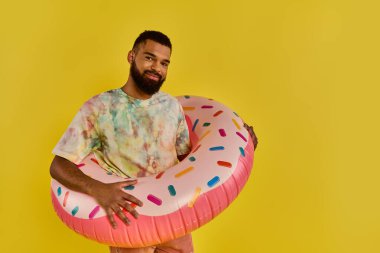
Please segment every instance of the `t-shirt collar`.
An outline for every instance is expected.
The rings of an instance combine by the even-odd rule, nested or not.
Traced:
[[[150,98],[146,99],[141,99],[135,98],[129,95],[121,88],[117,89],[117,90],[120,95],[128,99],[127,100],[127,101],[137,107],[145,107],[155,103],[154,102],[159,95],[160,93],[160,91],[152,95]]]

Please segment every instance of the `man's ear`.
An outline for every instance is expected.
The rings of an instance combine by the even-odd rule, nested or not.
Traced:
[[[131,49],[128,53],[128,62],[131,64],[133,61],[135,57],[135,52],[132,50]]]

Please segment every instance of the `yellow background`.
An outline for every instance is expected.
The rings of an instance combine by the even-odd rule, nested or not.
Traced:
[[[82,103],[91,96],[106,90],[122,86],[127,79],[129,67],[126,56],[135,38],[145,29],[156,29],[168,34],[173,43],[172,63],[163,90],[174,95],[190,94],[211,97],[228,105],[254,126],[260,141],[251,178],[238,199],[217,218],[194,233],[195,252],[256,252],[261,253],[300,252],[380,252],[380,178],[379,153],[380,149],[379,88],[379,4],[374,1],[325,0],[211,1],[77,1],[26,0],[20,1],[2,1],[0,7],[0,111],[1,122],[0,227],[0,252],[108,252],[106,247],[85,239],[66,228],[53,212],[49,194],[51,151]]]

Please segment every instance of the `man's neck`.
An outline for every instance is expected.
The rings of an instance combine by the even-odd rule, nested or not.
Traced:
[[[123,87],[122,88],[123,91],[131,97],[143,100],[148,99],[152,97],[152,95],[147,94],[138,89],[137,85],[136,85],[134,80],[130,77],[129,77],[127,81]]]

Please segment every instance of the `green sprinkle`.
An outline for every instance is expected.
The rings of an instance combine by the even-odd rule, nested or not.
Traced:
[[[240,152],[243,157],[245,157],[245,153],[243,148],[241,147],[239,147]]]
[[[77,205],[71,212],[74,217],[79,210],[79,208]]]
[[[176,195],[176,191],[173,185],[169,185],[168,188],[169,192],[171,196],[175,196]]]
[[[136,187],[134,185],[130,185],[123,188],[126,190],[132,190]]]

